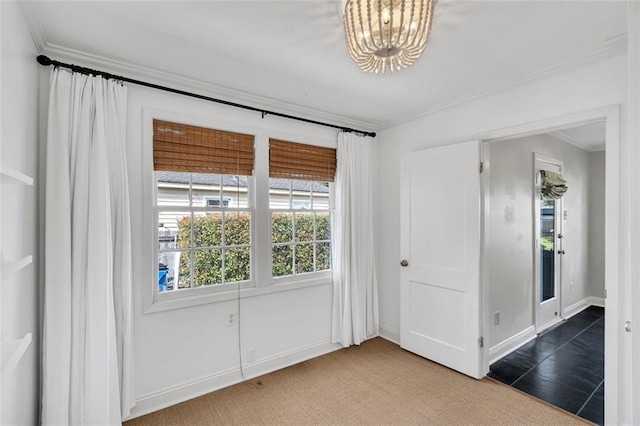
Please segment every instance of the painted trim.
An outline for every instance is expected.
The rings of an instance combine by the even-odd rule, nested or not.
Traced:
[[[398,345],[400,345],[400,331],[393,328],[382,325],[379,325],[379,336],[389,341]]]
[[[537,337],[535,328],[533,325],[489,349],[489,363],[492,364],[507,355],[513,352]]]
[[[380,131],[413,121],[444,110],[503,92],[522,85],[542,80],[560,74],[572,71],[588,65],[626,54],[627,52],[627,44],[626,33],[612,38],[617,40],[613,43],[606,45],[604,49],[573,61],[569,62],[530,74],[484,91],[449,102],[444,103],[417,113],[404,116],[398,119],[385,122],[378,126],[377,131]]]
[[[278,354],[250,364],[243,364],[244,380],[238,367],[221,371],[176,385],[143,395],[138,397],[129,417],[123,420],[130,420],[206,394],[274,371],[294,365],[299,363],[343,348],[341,345],[332,343],[328,341],[322,341]]]
[[[601,297],[598,297],[590,296],[587,298],[589,302],[589,305],[591,305],[605,308],[605,299]]]
[[[604,298],[589,296],[563,309],[563,319],[567,319],[572,317],[581,312],[590,306],[595,306],[604,307],[605,303]]]

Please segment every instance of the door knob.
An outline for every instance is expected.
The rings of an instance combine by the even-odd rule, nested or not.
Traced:
[[[565,251],[563,250],[558,250],[558,254],[560,254],[564,255],[565,253]]]
[[[628,321],[625,323],[625,327],[624,327],[626,332],[631,332],[631,323],[632,322]]]
[[[403,267],[407,267],[408,265],[409,264],[407,260],[402,260],[400,263],[401,266]]]

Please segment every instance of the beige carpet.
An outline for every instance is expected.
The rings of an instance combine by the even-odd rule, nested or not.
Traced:
[[[266,425],[343,424],[361,424],[492,425],[522,425],[527,424],[582,425],[588,422],[490,379],[475,380],[401,349],[396,345],[381,338],[376,338],[354,347],[337,351],[255,379],[229,387],[127,422],[126,426],[262,424]]]

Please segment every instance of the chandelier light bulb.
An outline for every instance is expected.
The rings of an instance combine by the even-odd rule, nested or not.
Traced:
[[[352,58],[363,71],[368,72],[380,73],[397,71],[413,64],[424,52],[429,36],[433,14],[433,6],[434,0],[347,0],[344,11],[344,27],[348,50]]]

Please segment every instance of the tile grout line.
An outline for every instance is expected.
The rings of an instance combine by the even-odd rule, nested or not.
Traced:
[[[513,382],[509,385],[511,386],[515,385],[517,382],[534,369],[543,362],[549,358],[553,355],[559,350],[583,333],[597,322],[601,320],[604,316],[594,321],[588,326],[568,340],[539,362],[524,373]],[[570,386],[564,385],[577,391],[581,391]],[[536,339],[540,338],[537,335]],[[587,400],[588,401],[589,397]]]
[[[582,406],[577,412],[577,413],[575,414],[579,416],[582,411],[588,403],[593,397],[593,396],[602,385],[603,387],[604,382],[604,378],[600,383],[594,390],[590,395]]]

